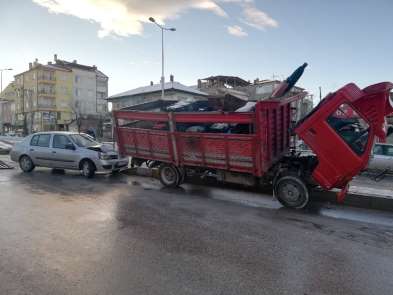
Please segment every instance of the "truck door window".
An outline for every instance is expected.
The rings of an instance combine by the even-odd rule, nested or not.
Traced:
[[[349,104],[343,104],[338,107],[338,109],[329,116],[327,120],[329,124],[337,133],[349,146],[358,156],[362,155],[365,151],[367,144],[369,136],[369,125]]]

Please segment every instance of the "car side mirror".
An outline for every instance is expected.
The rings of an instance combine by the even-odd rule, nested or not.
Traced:
[[[70,150],[76,150],[75,146],[73,146],[75,145],[71,143],[67,143],[65,146],[65,149]]]

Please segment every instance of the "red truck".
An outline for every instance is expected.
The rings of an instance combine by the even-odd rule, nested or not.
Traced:
[[[295,125],[293,121],[295,102],[303,98],[307,93],[301,93],[256,102],[254,112],[203,112],[184,113],[164,112],[114,111],[115,133],[120,153],[126,156],[132,156],[132,165],[141,165],[145,163],[150,167],[159,167],[159,176],[163,185],[173,187],[183,184],[186,175],[191,174],[216,176],[217,180],[250,185],[264,183],[272,183],[274,195],[283,206],[293,208],[304,208],[309,201],[312,188],[319,187],[328,190],[335,188],[341,189],[337,197],[339,202],[343,200],[348,189],[348,184],[354,176],[366,167],[372,147],[377,137],[384,140],[385,132],[384,128],[386,115],[393,113],[393,109],[389,94],[393,84],[386,82],[370,86],[362,90],[352,83],[347,85],[323,99],[311,113]],[[212,133],[207,131],[185,132],[183,126],[225,124],[229,126],[243,126],[249,132],[233,133]],[[302,139],[313,152],[306,155],[296,150],[295,137]]]

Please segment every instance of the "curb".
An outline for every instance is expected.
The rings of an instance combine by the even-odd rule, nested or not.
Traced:
[[[336,192],[332,191],[327,191],[317,190],[313,192],[313,198],[315,201],[330,202],[328,203],[344,206],[360,208],[379,210],[384,211],[393,211],[393,198],[388,196],[382,195],[368,195],[357,193],[353,193],[349,192],[346,197],[343,203],[337,203],[336,198]],[[152,169],[144,167],[134,167],[121,171],[127,175],[133,175],[137,176],[159,178],[158,169]],[[267,193],[266,188],[262,192]]]

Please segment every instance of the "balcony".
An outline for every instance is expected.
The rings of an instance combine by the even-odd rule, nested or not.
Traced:
[[[37,77],[38,83],[55,84],[56,82],[56,78],[53,76],[45,75],[41,75]]]
[[[48,90],[42,89],[38,91],[38,96],[41,97],[46,97],[53,98],[57,95],[56,94],[55,90]]]

